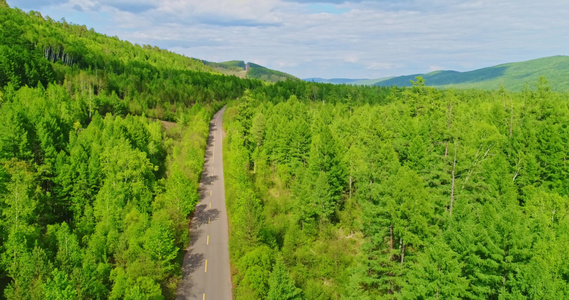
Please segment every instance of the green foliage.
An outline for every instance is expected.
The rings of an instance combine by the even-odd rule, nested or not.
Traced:
[[[269,292],[269,282],[271,273],[274,263],[274,254],[272,249],[265,245],[257,247],[240,258],[237,264],[240,270],[247,270],[244,274],[235,278],[239,282],[238,287],[235,291],[236,298],[243,298],[262,299],[266,298]]]
[[[282,260],[273,265],[267,298],[297,297],[296,286],[302,290],[302,297],[310,299],[394,299],[446,299],[565,298],[567,293],[567,237],[568,186],[564,176],[569,170],[564,162],[568,143],[566,124],[569,120],[569,98],[567,94],[554,92],[545,79],[539,79],[536,91],[526,90],[522,92],[442,91],[428,87],[419,77],[411,88],[390,90],[285,82],[253,90],[246,99],[227,109],[228,146],[225,150],[231,162],[226,170],[228,179],[232,261],[269,246]],[[258,283],[265,278],[257,264],[234,262],[237,295],[247,298],[264,298]],[[242,226],[243,219],[254,220],[254,226]]]
[[[188,216],[192,213],[199,196],[197,189],[203,165],[209,121],[214,112],[227,100],[240,96],[249,88],[260,86],[260,82],[212,74],[201,62],[155,48],[135,45],[89,31],[85,27],[51,20],[35,12],[26,13],[3,5],[0,9],[1,30],[0,35],[0,124],[5,130],[0,131],[0,285],[3,296],[9,299],[101,299],[105,298],[152,299],[174,298],[180,271],[179,253],[188,243]],[[177,124],[151,119],[145,116],[179,121]]]
[[[295,287],[294,283],[289,275],[283,262],[280,258],[276,264],[271,274],[269,282],[270,287],[267,299],[271,300],[286,299],[286,300],[301,299],[301,290]]]
[[[48,279],[48,280],[45,286],[45,299],[56,300],[68,300],[76,299],[77,293],[71,281],[68,280],[66,273],[59,271],[56,267],[51,274],[53,277],[53,279]]]
[[[54,79],[53,70],[52,66],[44,59],[40,50],[34,48],[33,42],[26,38],[26,27],[20,22],[21,15],[11,9],[5,4],[0,4],[0,22],[2,25],[2,29],[0,33],[0,60],[0,87],[3,87],[10,83],[18,87],[26,85],[31,86],[36,86],[40,84],[46,85]]]
[[[225,113],[226,139],[224,149],[231,256],[236,297],[242,299],[367,299],[398,298],[503,299],[507,298],[562,299],[568,294],[569,194],[567,155],[569,111],[569,95],[558,92],[557,79],[538,79],[535,91],[441,91],[428,87],[429,79],[418,78],[411,88],[337,86],[288,80],[271,84],[212,73],[204,63],[149,46],[133,45],[75,25],[0,5],[0,153],[0,284],[7,299],[111,299],[174,298],[180,271],[178,255],[188,242],[188,218],[199,199],[198,184],[202,171],[210,117],[227,101],[238,99]],[[274,73],[250,64],[251,73],[271,78]]]
[[[96,113],[85,129],[75,124],[65,108],[71,104],[51,102],[50,93],[57,93],[57,87],[51,86],[46,90],[23,88],[16,93],[13,102],[4,105],[0,118],[8,127],[14,116],[24,121],[14,124],[16,132],[5,132],[0,146],[2,150],[1,197],[0,205],[2,216],[2,269],[11,281],[4,294],[9,298],[47,298],[51,299],[116,297],[133,298],[148,297],[158,299],[174,293],[166,283],[179,275],[178,253],[187,243],[187,216],[192,212],[198,197],[197,190],[206,143],[206,134],[211,111],[205,108],[188,111],[186,118],[193,121],[191,127],[179,125],[171,140],[166,141],[159,122],[152,122],[143,117],[116,117],[110,114],[103,118]],[[69,98],[63,90],[63,101]],[[188,138],[180,141],[176,136]],[[56,268],[52,273],[50,265]]]

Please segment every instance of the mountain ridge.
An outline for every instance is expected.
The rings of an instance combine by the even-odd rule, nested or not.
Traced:
[[[285,81],[289,79],[294,80],[300,80],[300,79],[292,75],[276,70],[271,69],[257,64],[240,60],[234,60],[223,62],[210,62],[205,60],[201,60],[204,64],[225,75],[233,75],[242,78],[256,79],[271,82]]]
[[[564,78],[569,72],[569,56],[557,55],[518,62],[505,63],[478,69],[463,72],[452,70],[440,70],[427,73],[421,73],[375,79],[359,80],[343,79],[342,84],[388,86],[394,86],[407,87],[412,85],[410,81],[421,75],[425,80],[426,85],[441,88],[471,89],[472,88],[488,90],[493,90],[498,89],[502,86],[510,90],[521,91],[527,86],[532,87],[539,78],[543,76],[547,78],[551,85],[553,90],[560,91],[569,91],[569,85]],[[310,78],[304,80],[325,83],[334,83],[335,79],[321,79],[321,81],[317,81],[318,78]]]

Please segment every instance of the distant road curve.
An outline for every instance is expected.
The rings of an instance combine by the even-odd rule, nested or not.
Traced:
[[[210,123],[208,143],[205,158],[204,168],[200,184],[200,200],[191,219],[190,232],[190,243],[185,253],[182,268],[182,280],[178,288],[177,299],[213,299],[217,300],[232,299],[232,286],[230,274],[230,267],[228,245],[228,223],[225,202],[222,149],[222,118],[225,107],[214,115]]]

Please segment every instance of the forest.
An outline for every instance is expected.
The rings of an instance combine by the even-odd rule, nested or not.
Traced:
[[[366,89],[288,82],[258,89],[232,104],[225,112],[227,165],[226,169],[227,203],[231,222],[230,251],[235,270],[234,293],[237,299],[563,299],[569,296],[569,258],[566,250],[569,245],[569,185],[566,179],[569,169],[567,161],[569,112],[569,95],[552,92],[546,78],[541,78],[533,89],[527,88],[522,92],[430,89],[419,76],[411,88]]]
[[[188,217],[199,199],[198,186],[202,170],[210,117],[227,101],[239,98],[246,90],[261,86],[262,82],[217,74],[199,61],[153,47],[136,45],[97,33],[85,27],[43,17],[38,13],[11,9],[0,0],[0,127],[0,248],[0,299],[174,299],[181,274],[181,259],[188,242]]]
[[[0,157],[0,299],[174,299],[181,274],[181,259],[188,240],[188,218],[196,205],[210,118],[226,103],[224,153],[226,197],[230,227],[229,246],[235,299],[564,299],[569,293],[569,210],[568,153],[569,94],[554,92],[545,78],[519,92],[428,88],[420,77],[408,88],[319,84],[293,80],[271,83],[222,75],[203,62],[150,46],[132,44],[62,20],[56,21],[37,12],[12,9],[0,0]]]

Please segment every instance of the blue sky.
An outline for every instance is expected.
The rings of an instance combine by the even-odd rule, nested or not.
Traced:
[[[69,22],[86,25],[102,33],[141,44],[150,44],[192,57],[213,61],[242,60],[256,63],[301,77],[346,78],[376,78],[427,72],[444,69],[463,71],[509,62],[520,61],[548,56],[569,54],[569,5],[566,0],[432,0],[370,1],[360,0],[150,0],[7,0],[9,6],[29,10],[34,10],[58,20],[64,17]]]

